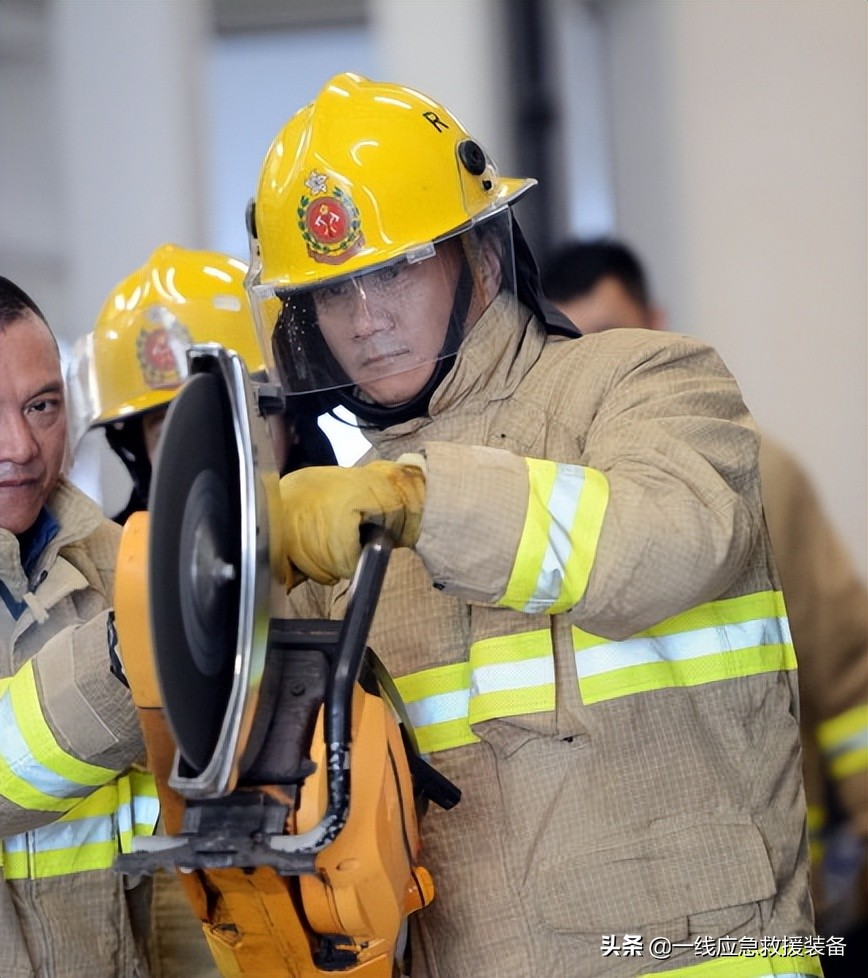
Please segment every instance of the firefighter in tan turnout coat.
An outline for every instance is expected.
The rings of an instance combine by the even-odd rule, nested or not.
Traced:
[[[153,832],[159,808],[152,779],[132,766],[144,753],[138,722],[115,650],[110,605],[120,528],[106,520],[96,505],[59,475],[66,444],[66,421],[59,351],[48,328],[33,302],[10,281],[0,278],[0,859],[4,880],[0,888],[0,976],[8,978],[145,978],[150,883],[126,879],[111,868],[119,851],[130,851],[133,835]]]
[[[249,290],[274,370],[288,391],[324,409],[341,403],[354,412],[374,448],[357,468],[307,468],[282,479],[289,599],[294,614],[341,616],[358,553],[360,524],[383,523],[396,542],[369,641],[398,682],[423,749],[464,794],[453,812],[430,811],[422,825],[425,857],[438,891],[432,905],[412,918],[411,973],[415,978],[521,978],[647,974],[737,978],[821,974],[808,889],[804,797],[801,780],[795,659],[760,505],[756,431],[731,375],[711,348],[685,337],[625,330],[581,337],[539,295],[535,266],[509,208],[534,181],[505,178],[447,109],[418,92],[342,74],[286,124],[267,153],[250,219],[253,264]]]

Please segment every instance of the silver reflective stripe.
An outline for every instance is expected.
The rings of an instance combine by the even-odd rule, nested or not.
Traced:
[[[87,817],[70,821],[60,821],[3,839],[3,848],[7,853],[24,852],[29,848],[37,852],[66,849],[75,849],[86,844],[108,842],[116,838],[115,820],[110,815]]]
[[[573,550],[572,534],[585,481],[583,467],[576,465],[563,463],[557,465],[555,478],[547,504],[549,516],[548,543],[534,592],[525,605],[524,611],[528,613],[541,613],[557,600],[562,590],[566,567]]]
[[[576,652],[576,668],[581,679],[633,666],[650,664],[664,660],[671,661],[686,660],[706,655],[791,641],[789,623],[786,617],[770,617],[746,622],[714,626],[669,635],[637,637],[615,642],[606,642]]]
[[[479,666],[472,670],[470,698],[485,694],[521,690],[554,682],[554,664],[550,651],[546,656],[520,661]]]
[[[855,732],[843,739],[827,745],[824,749],[824,753],[828,758],[832,759],[857,751],[863,751],[868,750],[868,728]]]
[[[453,692],[436,694],[411,702],[406,702],[406,709],[414,727],[418,728],[446,721],[467,718],[470,693],[468,689],[461,689]]]
[[[142,795],[133,795],[130,805],[122,804],[119,808],[117,814],[119,831],[131,831],[134,827],[133,822],[137,825],[155,826],[158,819],[160,810],[160,806],[158,798]]]
[[[93,792],[93,785],[81,785],[66,778],[49,769],[34,758],[16,723],[10,696],[8,692],[0,696],[0,730],[4,731],[0,744],[0,754],[8,767],[15,775],[43,794],[60,799],[74,797],[85,797]]]
[[[406,703],[408,714],[415,728],[456,720],[467,720],[473,715],[473,699],[489,694],[521,692],[554,683],[554,663],[550,652],[544,656],[512,662],[490,664],[478,666],[471,671],[470,688],[432,695]]]

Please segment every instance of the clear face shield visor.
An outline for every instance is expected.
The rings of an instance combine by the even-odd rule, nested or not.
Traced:
[[[83,437],[93,423],[99,412],[97,385],[94,367],[93,344],[93,334],[89,333],[78,338],[75,342],[66,369],[66,388],[69,450],[74,453]]]
[[[396,406],[411,400],[429,381],[439,360],[455,355],[467,332],[493,302],[516,307],[514,263],[509,213],[507,208],[461,233],[375,267],[299,289],[254,280],[248,287],[264,350],[270,354],[269,373],[290,394],[306,394],[350,387],[362,399],[384,406]]]

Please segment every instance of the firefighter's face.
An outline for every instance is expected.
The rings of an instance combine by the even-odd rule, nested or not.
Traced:
[[[66,451],[67,427],[63,382],[59,354],[48,327],[30,310],[0,328],[0,527],[18,535],[30,529],[56,484]]]
[[[431,376],[444,344],[460,272],[460,244],[447,242],[438,247],[436,255],[414,264],[403,262],[316,290],[313,295],[318,325],[328,345],[344,372],[369,399],[385,407],[405,403],[421,391]]]

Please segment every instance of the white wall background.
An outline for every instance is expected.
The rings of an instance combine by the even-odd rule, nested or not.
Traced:
[[[336,71],[352,71],[368,77],[381,76],[369,31],[360,26],[327,29],[315,29],[293,34],[223,36],[212,40],[208,65],[209,124],[207,136],[208,182],[208,246],[248,260],[248,242],[244,220],[246,206],[255,190],[261,164],[271,141],[297,108],[309,102]],[[268,97],[263,97],[263,79],[268,79]]]
[[[562,76],[566,158],[562,187],[564,225],[557,233],[612,230],[633,243],[645,259],[672,327],[708,339],[722,351],[759,420],[805,462],[862,570],[866,570],[866,399],[866,3],[851,0],[547,0],[560,25],[551,64]],[[310,30],[293,38],[302,48],[287,56],[275,31],[265,38],[253,67],[240,53],[258,37],[214,38],[211,0],[4,0],[0,5],[0,269],[32,292],[62,336],[70,340],[89,329],[107,291],[164,240],[244,254],[243,208],[257,160],[282,122],[334,72],[353,68],[416,85],[449,105],[510,172],[514,149],[507,96],[510,65],[503,36],[504,4],[498,0],[368,0],[369,30],[327,37],[322,47]]]
[[[761,425],[791,448],[813,476],[830,513],[865,574],[868,459],[866,419],[868,358],[868,197],[868,87],[868,6],[859,0],[704,0],[700,2],[606,2],[599,7],[607,43],[605,80],[611,124],[617,230],[647,259],[661,303],[668,309],[670,328],[702,337],[717,347],[739,380],[748,403]]]

